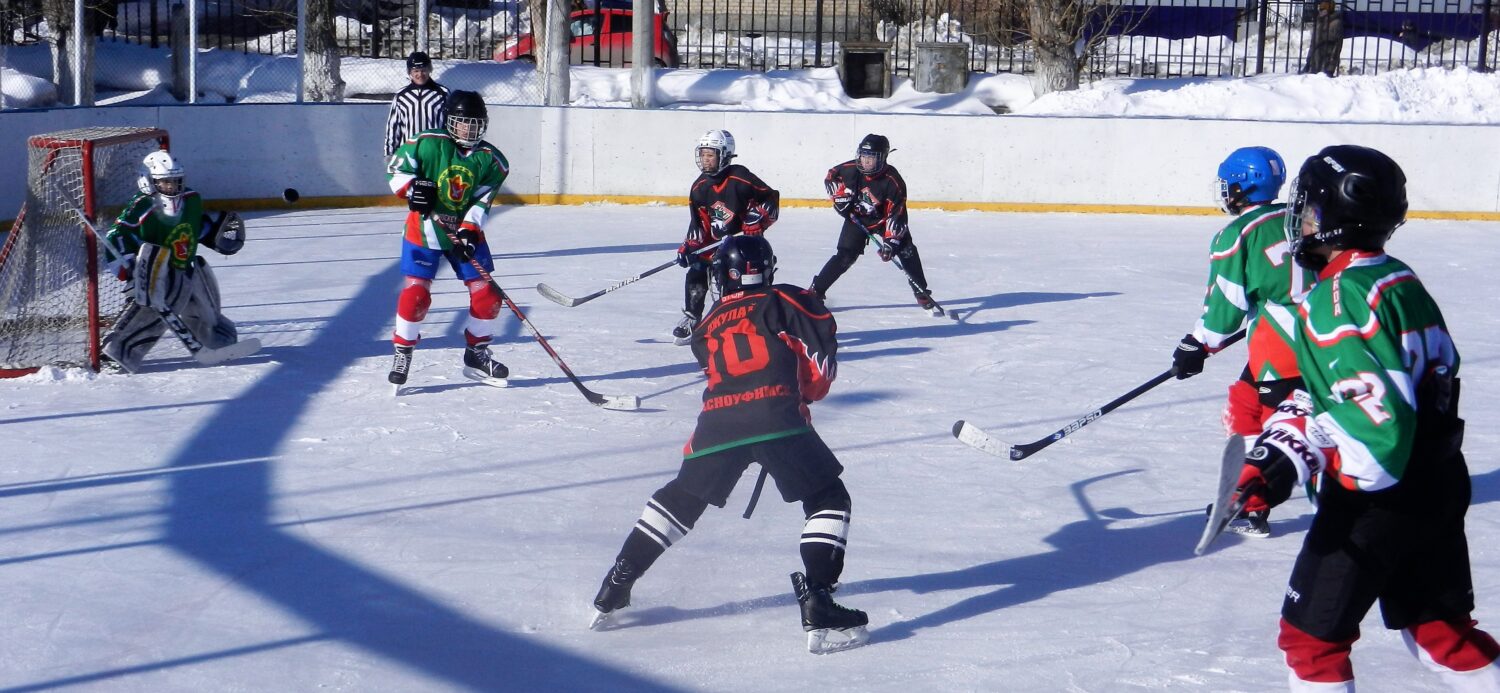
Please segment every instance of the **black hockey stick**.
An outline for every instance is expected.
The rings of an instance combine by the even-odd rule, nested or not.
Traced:
[[[259,351],[261,344],[259,340],[254,338],[242,340],[221,348],[207,347],[201,342],[177,313],[169,308],[161,307],[152,307],[166,326],[171,330],[198,363],[205,365],[216,365],[223,362],[251,355]],[[100,232],[81,209],[71,206],[71,210],[85,227],[96,236],[98,240],[120,260],[127,256]]]
[[[956,421],[951,432],[959,441],[989,454],[1021,460],[1045,448],[1075,432],[1176,375],[1175,366],[1137,387],[1077,419],[1045,438],[1019,445],[1006,445],[977,427],[963,420]],[[1229,346],[1243,339],[1246,333],[1243,329],[1233,334],[1221,344],[1221,348]]]
[[[866,230],[867,236],[880,248],[890,253],[893,264],[902,272],[909,284],[915,292],[925,292],[926,290],[920,287],[896,254],[895,249],[889,247],[885,240],[872,232]],[[932,299],[929,292],[927,299],[931,301],[937,312],[937,316],[950,316],[944,308],[936,301]]]
[[[632,411],[639,408],[639,397],[624,395],[605,395],[592,391],[583,384],[520,309],[472,254],[468,254],[467,261],[490,286],[497,292],[504,303],[523,324],[529,329],[535,339],[551,357],[572,384],[592,403],[606,409],[626,411]],[[463,245],[452,230],[434,220],[434,225],[441,229],[453,244],[455,253],[459,253],[458,247]]]
[[[536,290],[545,297],[554,302],[567,307],[574,307],[629,285],[678,264],[676,258],[634,276],[616,283],[608,287],[577,298],[568,297],[549,286],[544,282],[537,285]],[[694,251],[695,254],[716,248],[723,243],[722,239],[716,242]]]

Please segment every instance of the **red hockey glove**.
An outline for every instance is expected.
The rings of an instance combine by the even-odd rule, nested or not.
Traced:
[[[1262,443],[1257,445],[1248,453],[1236,489],[1242,494],[1248,494],[1248,500],[1244,507],[1244,512],[1264,512],[1288,499],[1296,485],[1298,474],[1295,464],[1286,454],[1277,447]]]

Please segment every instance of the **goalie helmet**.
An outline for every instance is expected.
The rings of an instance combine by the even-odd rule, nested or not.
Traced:
[[[888,138],[877,134],[867,134],[857,147],[857,163],[861,172],[867,175],[874,175],[884,169],[887,157],[891,149]],[[865,162],[865,157],[873,157],[873,163],[867,166]]]
[[[477,146],[482,140],[487,129],[488,119],[487,108],[481,96],[476,91],[453,91],[446,102],[446,131],[460,147],[471,148]]]
[[[1268,146],[1243,147],[1232,152],[1218,167],[1216,181],[1216,200],[1221,210],[1229,214],[1237,214],[1247,206],[1275,202],[1286,179],[1286,167],[1280,155]]]
[[[714,256],[710,269],[711,274],[722,296],[748,289],[763,289],[772,286],[775,268],[775,257],[771,246],[763,235],[752,235],[738,234],[727,237]]]
[[[153,196],[158,207],[168,216],[177,216],[181,210],[181,203],[185,188],[183,183],[184,170],[168,151],[154,151],[144,157],[139,168],[138,188],[144,194]]]
[[[1293,257],[1301,266],[1317,271],[1326,266],[1327,260],[1318,251],[1323,248],[1381,250],[1396,228],[1404,223],[1408,205],[1403,171],[1390,157],[1374,149],[1352,145],[1338,145],[1325,148],[1304,163],[1291,187],[1291,202],[1286,229]]]
[[[710,175],[716,175],[729,166],[730,162],[735,156],[735,141],[733,135],[726,130],[716,130],[708,130],[699,138],[694,150],[695,161],[701,172]],[[703,160],[702,154],[705,149],[710,150],[716,153],[716,162],[707,165]]]

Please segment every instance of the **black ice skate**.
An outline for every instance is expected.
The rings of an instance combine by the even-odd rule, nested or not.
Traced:
[[[407,382],[411,365],[414,346],[396,345],[393,365],[388,377],[388,382],[392,384],[394,390],[394,394],[399,395],[402,386]]]
[[[865,612],[837,604],[832,597],[832,588],[827,585],[808,585],[804,573],[794,572],[791,576],[794,591],[801,609],[803,629],[808,633],[808,651],[814,654],[825,654],[855,648],[868,642],[868,618]]]
[[[945,310],[932,299],[930,290],[923,290],[914,294],[918,305],[935,317],[945,317]]]
[[[493,359],[487,345],[468,346],[464,352],[464,376],[483,383],[497,387],[507,387],[509,370],[503,363]]]
[[[1226,529],[1248,537],[1257,538],[1264,538],[1269,537],[1271,533],[1268,520],[1269,510],[1259,512],[1243,512],[1228,524]]]
[[[672,333],[675,345],[687,345],[691,343],[692,336],[692,332],[697,322],[697,318],[684,310],[684,316],[677,326],[673,328]]]
[[[609,625],[612,615],[616,610],[629,606],[631,589],[640,572],[627,558],[619,558],[606,576],[594,601],[596,612],[589,626],[591,630],[601,630]]]

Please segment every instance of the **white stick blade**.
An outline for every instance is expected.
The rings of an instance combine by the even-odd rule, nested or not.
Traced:
[[[550,300],[566,307],[572,307],[576,305],[576,301],[561,294],[551,287],[544,283],[539,283],[535,288],[541,295]]]
[[[635,411],[639,409],[640,403],[639,397],[626,395],[622,396],[615,396],[605,395],[605,400],[600,406],[605,409],[620,411]]]
[[[953,435],[961,442],[981,451],[995,456],[1008,458],[1012,457],[1010,446],[992,437],[977,427],[960,419],[953,426]]]
[[[224,362],[249,356],[260,351],[261,343],[258,339],[250,338],[235,343],[222,348],[214,349],[205,347],[194,354],[195,361],[203,365],[217,365]]]

